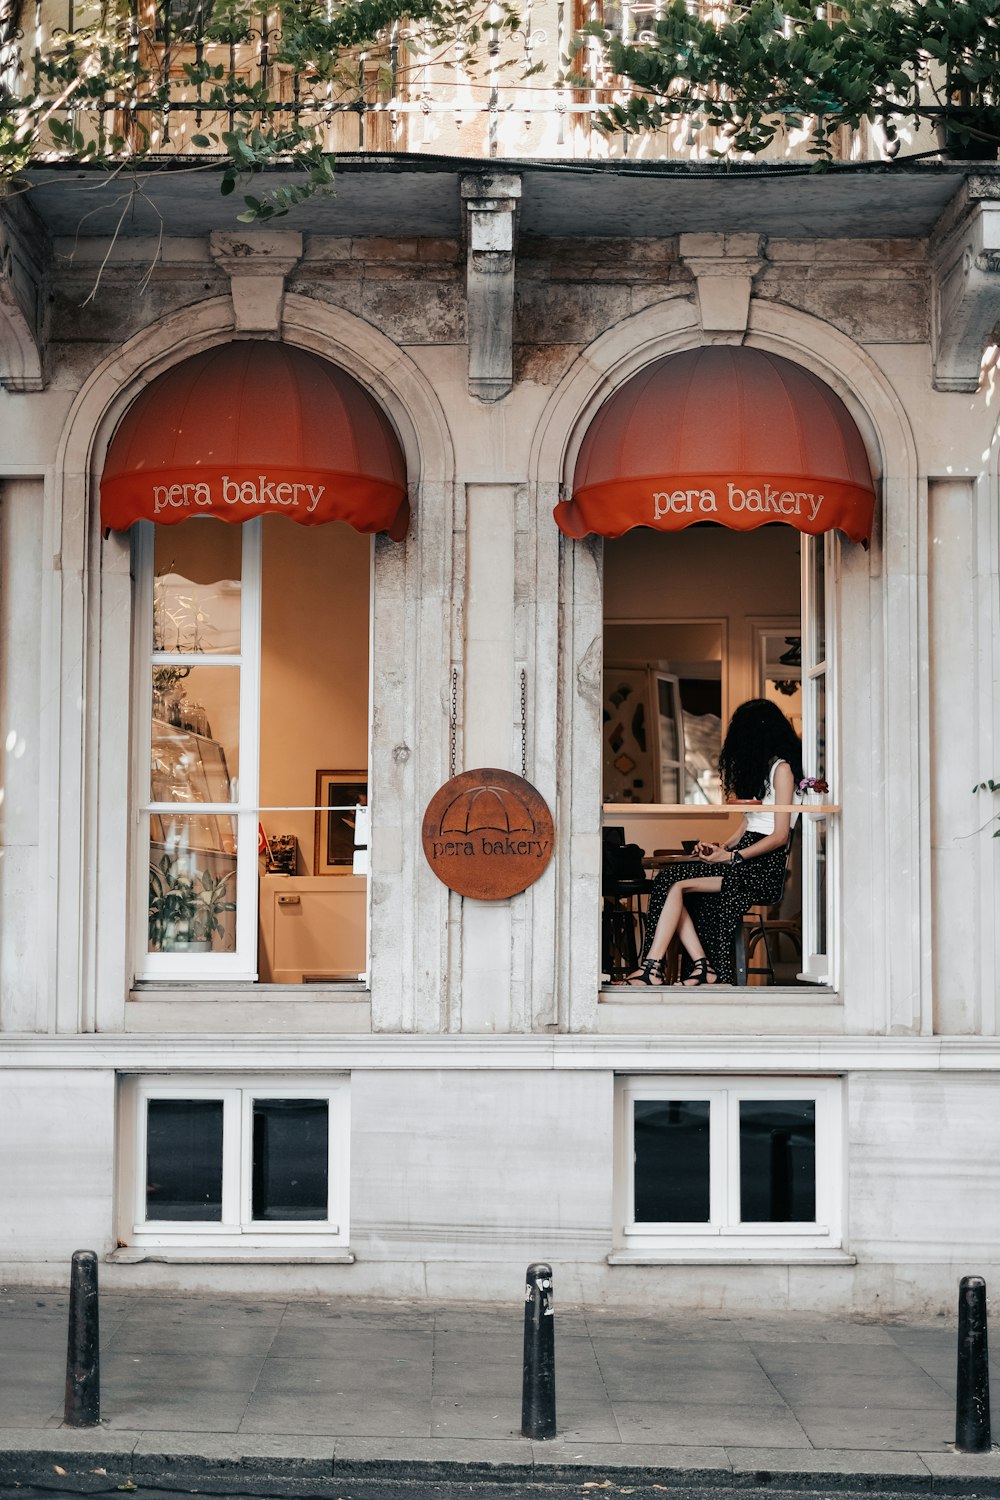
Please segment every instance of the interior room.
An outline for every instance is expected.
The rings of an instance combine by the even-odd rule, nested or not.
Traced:
[[[258,980],[262,983],[356,982],[366,967],[366,832],[355,809],[367,806],[368,715],[371,540],[345,524],[333,523],[308,529],[270,515],[260,522],[258,565],[250,530],[206,517],[155,529],[154,555],[151,782],[150,843],[150,952],[232,952],[240,906],[253,899],[258,909]],[[223,804],[254,812],[258,835],[257,891],[237,888],[237,818],[207,808]],[[184,921],[184,896],[195,906],[194,920]]]
[[[749,698],[767,697],[776,703],[801,737],[801,534],[791,526],[776,523],[743,534],[708,522],[667,533],[638,528],[605,543],[603,778],[605,866],[602,979],[607,985],[623,982],[641,951],[650,890],[659,870],[688,856],[695,840],[724,841],[737,831],[741,816],[697,812],[724,803],[717,761],[732,710]],[[783,899],[774,909],[754,909],[744,920],[748,984],[795,984],[800,970],[802,897],[800,837],[793,836]],[[675,957],[667,975],[675,980],[680,971]],[[621,884],[623,873],[640,889]]]

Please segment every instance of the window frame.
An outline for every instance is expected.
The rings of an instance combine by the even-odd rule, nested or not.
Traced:
[[[121,1076],[119,1093],[118,1248],[165,1249],[192,1254],[208,1250],[297,1252],[307,1255],[346,1248],[349,1242],[350,1169],[350,1087],[348,1075],[333,1078],[284,1075],[194,1076],[156,1074]],[[223,1103],[222,1188],[222,1218],[218,1221],[159,1220],[146,1218],[146,1153],[148,1112],[145,1105],[152,1099],[219,1100]],[[252,1220],[253,1144],[253,1103],[257,1099],[325,1100],[328,1108],[328,1186],[327,1217],[323,1220]]]
[[[794,1255],[842,1250],[845,1155],[843,1081],[840,1077],[804,1075],[779,1077],[652,1075],[616,1078],[615,1215],[617,1245],[627,1253],[651,1252],[668,1257],[717,1259],[733,1257],[773,1259],[777,1251]],[[811,1222],[740,1222],[739,1102],[746,1099],[775,1100],[809,1099],[815,1101],[816,1220]],[[634,1103],[647,1100],[660,1102],[694,1100],[709,1101],[710,1221],[706,1224],[637,1223],[634,1216]]]
[[[155,522],[137,521],[131,533],[132,615],[130,773],[129,930],[132,956],[129,965],[132,985],[202,984],[225,983],[286,990],[289,984],[261,985],[259,959],[261,890],[258,875],[258,827],[261,816],[260,779],[261,692],[263,663],[264,518],[258,517],[239,524],[241,543],[240,650],[223,654],[153,651]],[[154,814],[201,813],[233,819],[236,826],[235,948],[231,951],[212,950],[206,953],[150,952],[148,942],[150,816]],[[239,777],[234,779],[237,795],[230,803],[166,803],[152,801],[150,775],[152,747],[152,669],[162,664],[239,670]],[[323,985],[332,990],[367,983],[371,968],[371,889],[365,869],[365,964]],[[368,615],[369,655],[367,681],[368,769],[363,773],[370,778],[373,689],[374,555],[370,548]],[[366,826],[365,863],[371,839],[370,821]],[[195,517],[182,524],[198,524]]]
[[[822,800],[838,806],[839,780],[839,662],[838,601],[841,548],[839,532],[828,532],[819,537],[803,534],[801,554],[802,683],[803,749],[806,775],[825,775],[831,789]],[[841,946],[840,919],[840,816],[802,816],[802,966],[798,977],[808,983],[837,987]],[[821,824],[825,832],[824,942],[820,941],[819,903],[820,893],[818,848]],[[823,724],[825,736],[822,770],[819,755],[818,732],[819,722],[818,703],[821,692],[824,700]],[[818,568],[822,570],[822,652],[819,647],[820,630],[815,579]]]

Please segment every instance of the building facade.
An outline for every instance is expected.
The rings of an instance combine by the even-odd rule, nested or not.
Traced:
[[[991,794],[972,790],[997,772],[998,456],[993,330],[1000,315],[1000,177],[992,164],[846,162],[825,174],[680,161],[671,149],[634,163],[539,132],[539,154],[500,148],[470,114],[469,135],[340,157],[336,197],[314,199],[283,227],[238,226],[212,172],[144,174],[121,223],[118,185],[83,169],[46,167],[4,204],[0,423],[3,805],[0,911],[0,1271],[9,1282],[61,1283],[73,1248],[98,1249],[106,1285],[515,1299],[528,1260],[551,1260],[562,1299],[662,1306],[928,1312],[950,1307],[959,1274],[992,1272],[1000,1240],[997,975],[1000,886]],[[830,787],[804,796],[782,898],[740,926],[751,972],[736,986],[628,986],[650,880],[691,840],[735,829],[715,774],[720,735],[735,706],[757,696],[780,703],[804,739],[804,770]],[[421,836],[427,806],[450,778],[480,767],[524,777],[552,811],[552,858],[519,894],[478,901],[438,878]],[[835,515],[833,497],[838,443],[867,466]],[[617,883],[608,850],[640,845],[643,889]],[[640,498],[623,521],[604,491],[628,480]],[[439,839],[482,833],[466,807]]]

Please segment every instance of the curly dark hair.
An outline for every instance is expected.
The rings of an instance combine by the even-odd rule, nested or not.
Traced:
[[[766,794],[771,764],[776,759],[787,760],[797,785],[803,775],[801,743],[792,726],[777,705],[766,699],[751,699],[737,707],[731,718],[719,758],[719,763],[724,795],[742,800],[761,798]]]

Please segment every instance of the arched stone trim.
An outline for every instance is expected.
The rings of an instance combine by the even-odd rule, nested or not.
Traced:
[[[908,415],[890,381],[867,351],[827,324],[798,310],[754,299],[745,338],[713,335],[710,342],[746,342],[798,362],[823,377],[844,400],[868,445],[874,472],[881,475],[880,528],[870,553],[845,548],[840,567],[841,658],[849,660],[853,684],[866,690],[842,695],[842,742],[852,747],[843,767],[843,865],[851,874],[842,904],[844,932],[840,987],[847,1029],[865,1032],[926,1032],[932,1028],[929,952],[929,828],[925,812],[928,787],[928,746],[926,480],[919,474],[917,449]],[[560,1023],[572,1030],[597,1026],[598,969],[602,576],[600,539],[569,540],[558,535],[562,633],[558,689],[559,881]],[[572,477],[579,445],[599,405],[646,364],[706,342],[694,303],[678,298],[623,320],[583,350],[553,393],[537,427],[529,463],[542,521]]]
[[[290,294],[285,297],[282,333],[286,342],[310,350],[353,373],[382,403],[397,429],[413,482],[450,482],[454,474],[454,450],[444,413],[433,391],[407,355],[371,325],[347,311],[322,304],[301,295]],[[57,473],[79,475],[100,464],[120,414],[148,384],[167,369],[235,335],[231,298],[225,295],[173,313],[154,326],[141,331],[93,371],[84,384],[70,412],[57,453]]]
[[[610,329],[580,353],[549,400],[535,433],[529,464],[529,475],[535,483],[570,483],[577,454],[591,420],[607,397],[647,364],[705,343],[745,343],[775,352],[820,374],[845,402],[866,441],[876,473],[913,480],[917,473],[917,447],[901,402],[883,372],[863,348],[821,320],[779,304],[752,299],[747,336],[713,336],[706,341],[694,303],[680,297],[658,307],[637,313]]]
[[[45,857],[59,884],[47,916],[55,960],[59,1031],[121,1030],[129,976],[126,871],[132,831],[122,787],[131,785],[129,739],[123,731],[130,688],[130,548],[126,536],[101,537],[95,486],[118,419],[140,390],[166,369],[234,335],[233,303],[227,295],[179,310],[140,332],[93,371],[74,400],[58,445],[49,524],[52,549],[60,557],[62,588],[50,597],[52,731],[43,773],[59,795]],[[423,805],[446,774],[447,715],[430,720],[407,683],[416,683],[421,659],[450,662],[454,651],[450,611],[419,612],[427,593],[450,597],[454,516],[454,444],[438,398],[413,361],[390,340],[355,315],[295,294],[286,296],[282,337],[346,368],[373,392],[395,424],[406,458],[416,516],[403,546],[376,539],[373,596],[372,798],[380,807],[379,829],[372,847],[371,904],[376,937],[370,971],[375,1029],[437,1029],[445,964],[447,892],[430,874],[398,858],[405,830],[418,826]]]

